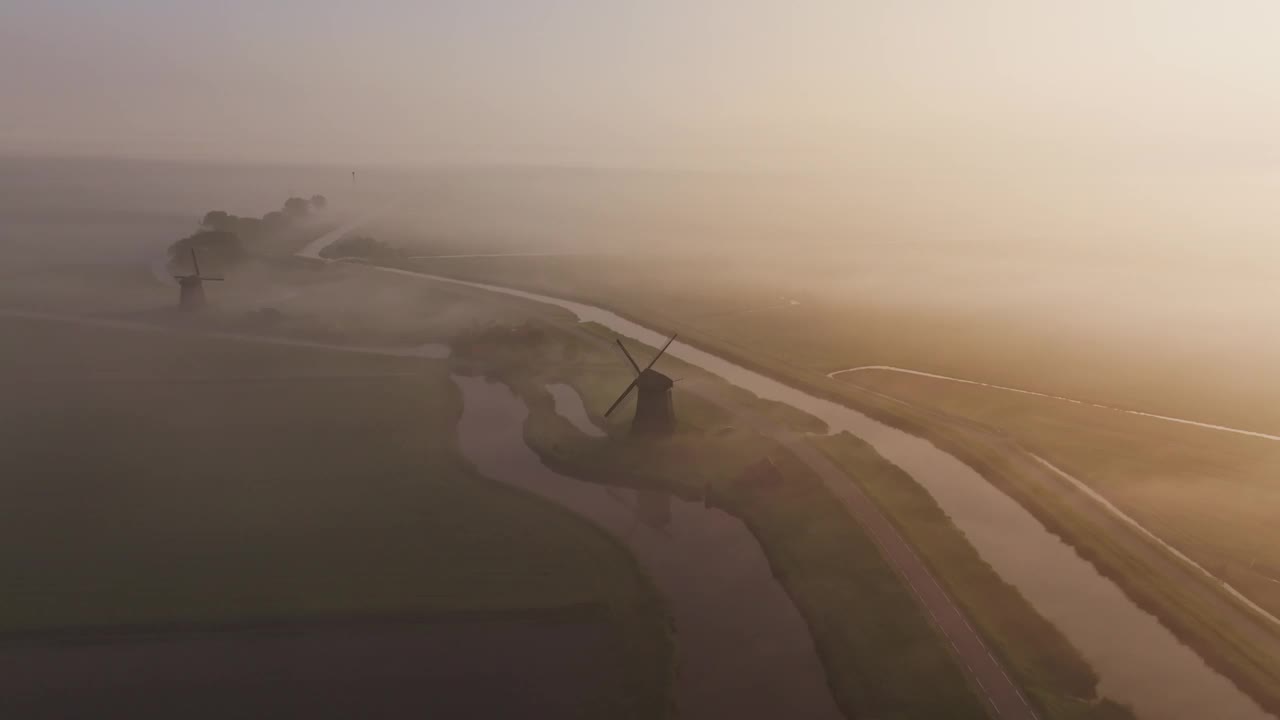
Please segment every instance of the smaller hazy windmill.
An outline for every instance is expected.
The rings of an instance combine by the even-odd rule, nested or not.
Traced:
[[[636,378],[630,383],[605,414],[607,418],[629,394],[634,389],[638,389],[638,397],[632,427],[632,433],[653,435],[668,434],[674,431],[675,421],[671,393],[674,382],[671,378],[651,368],[676,338],[675,333],[642,371],[619,339],[617,343],[636,373]]]
[[[203,281],[223,281],[223,277],[209,277],[201,275],[195,250],[191,247],[190,251],[192,268],[192,273],[187,275],[174,275],[179,284],[179,309],[185,311],[197,311],[204,307],[205,301],[203,286]]]

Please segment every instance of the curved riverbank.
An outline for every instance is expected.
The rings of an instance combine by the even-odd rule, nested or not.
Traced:
[[[598,427],[591,421],[581,397],[572,386],[562,383],[547,384],[546,389],[552,398],[556,412],[578,430],[588,437],[605,437],[606,433]]]
[[[627,491],[568,478],[547,468],[525,442],[523,425],[529,409],[508,387],[479,378],[454,376],[465,400],[459,431],[461,449],[482,474],[549,499],[596,523],[630,549],[664,595],[672,614],[680,660],[676,688],[677,711],[684,717],[776,718],[780,717],[841,718],[805,621],[775,577],[756,538],[739,519],[719,510],[654,491]]]

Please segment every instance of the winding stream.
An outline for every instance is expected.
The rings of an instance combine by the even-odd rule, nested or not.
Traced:
[[[1271,718],[1257,704],[1182,643],[1153,616],[1136,606],[1123,592],[1013,500],[999,491],[969,466],[925,440],[883,424],[848,407],[808,394],[677,340],[667,352],[768,400],[781,402],[811,414],[826,422],[833,432],[847,431],[870,444],[881,456],[906,471],[929,492],[986,561],[1062,631],[1098,674],[1101,694],[1133,708],[1141,718],[1178,720]],[[380,269],[470,287],[560,307],[576,316],[579,321],[599,323],[621,335],[657,348],[666,340],[663,335],[598,307],[519,290],[398,269]]]
[[[806,623],[780,584],[775,580],[760,545],[742,521],[722,511],[653,491],[624,490],[565,477],[547,468],[524,441],[523,428],[529,409],[507,386],[474,377],[453,376],[465,400],[458,427],[461,450],[483,475],[547,498],[592,521],[626,545],[658,587],[670,610],[676,633],[679,671],[674,685],[680,717],[772,720],[789,717],[835,720],[840,717]]]

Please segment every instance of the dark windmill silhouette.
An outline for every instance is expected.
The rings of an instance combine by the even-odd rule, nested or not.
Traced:
[[[673,335],[642,371],[619,339],[617,343],[636,373],[636,377],[627,387],[605,413],[605,418],[609,416],[630,393],[634,389],[638,389],[638,397],[631,432],[638,434],[663,435],[674,431],[675,421],[671,393],[674,381],[669,377],[651,368],[677,337]]]
[[[179,284],[179,309],[185,311],[197,311],[204,307],[205,301],[203,286],[203,281],[223,281],[223,277],[209,277],[201,275],[195,250],[191,247],[190,251],[192,267],[192,273],[187,275],[174,275]]]

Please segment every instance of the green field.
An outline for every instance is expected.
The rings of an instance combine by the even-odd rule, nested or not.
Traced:
[[[0,324],[0,378],[6,397],[0,415],[0,572],[7,588],[0,596],[0,633],[105,626],[576,608],[604,609],[617,636],[613,661],[624,666],[625,687],[588,689],[583,702],[609,701],[607,716],[660,717],[666,710],[672,648],[660,602],[628,553],[600,531],[555,507],[478,477],[456,452],[454,426],[461,406],[444,364],[4,319]]]

